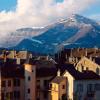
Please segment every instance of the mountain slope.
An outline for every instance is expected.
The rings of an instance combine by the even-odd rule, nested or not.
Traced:
[[[37,36],[35,36],[30,40],[24,40],[17,45],[16,48],[20,48],[21,49],[24,45],[24,48],[27,48],[29,50],[42,53],[52,53],[56,52],[64,46],[67,48],[84,47],[96,47],[94,46],[100,47],[100,25],[96,22],[92,20],[79,15],[73,15],[69,18],[68,18],[65,20],[58,21],[58,22],[53,24],[50,26],[49,27],[45,32]],[[35,42],[37,41],[41,42],[39,43]],[[30,46],[30,44],[31,44],[33,45]],[[29,44],[29,45],[25,45],[28,44]],[[34,40],[36,41],[33,41]]]
[[[38,35],[46,31],[48,29],[46,28],[41,27],[39,28],[24,28],[18,29],[15,31],[7,34],[6,37],[2,38],[2,41],[0,41],[0,47],[11,47],[15,46],[25,39],[30,39],[34,36]]]
[[[77,15],[73,16],[73,17],[58,23],[52,28],[48,30],[48,31],[43,34],[42,34],[39,36],[35,37],[35,39],[46,42],[47,43],[51,43],[51,42],[55,43],[53,42],[62,43],[64,40],[64,43],[66,39],[67,41],[65,42],[70,42],[72,43],[83,37],[84,37],[90,33],[91,38],[92,37],[96,37],[97,34],[98,36],[100,32],[100,28],[99,24],[98,24],[95,22],[91,20],[81,16]],[[48,37],[52,37],[50,38],[49,38]],[[47,40],[47,38],[49,39]]]

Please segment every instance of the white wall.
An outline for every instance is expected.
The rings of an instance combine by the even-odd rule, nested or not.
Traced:
[[[73,84],[74,80],[73,76],[70,74],[70,73],[66,71],[63,76],[67,78],[67,94],[69,95],[67,95],[69,99],[73,100],[73,89],[74,87],[73,86],[74,82]]]

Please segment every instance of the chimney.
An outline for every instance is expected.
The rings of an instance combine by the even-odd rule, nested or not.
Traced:
[[[6,62],[7,58],[6,51],[4,51],[3,54],[4,62]]]
[[[92,61],[92,56],[90,56],[90,60]]]
[[[60,70],[61,69],[58,69],[57,74],[57,76],[60,76],[61,75]]]
[[[97,53],[98,49],[95,45],[94,51],[95,55]]]
[[[87,53],[87,47],[85,50],[85,54],[86,58],[87,56],[88,51]]]
[[[95,58],[93,58],[93,62],[95,63]]]
[[[78,58],[76,56],[75,60],[76,64],[78,62]]]
[[[14,51],[14,59],[16,56],[16,51]]]
[[[20,58],[16,58],[16,64],[20,64]]]
[[[60,61],[61,57],[61,52],[58,52],[58,63]]]
[[[81,51],[80,50],[80,48],[77,48],[77,52]]]
[[[5,55],[4,57],[4,62],[8,61],[7,60],[7,57]]]
[[[29,54],[29,58],[32,58],[32,54]]]
[[[47,62],[49,59],[49,55],[47,55],[46,58]]]
[[[68,58],[67,52],[65,55],[66,59]]]
[[[73,55],[72,53],[73,49],[72,49],[71,48],[70,57],[74,56]]]

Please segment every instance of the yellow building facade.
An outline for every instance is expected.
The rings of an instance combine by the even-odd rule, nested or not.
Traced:
[[[50,93],[49,97],[50,95],[49,100],[66,100],[67,93],[66,89],[67,91],[67,84],[66,86],[67,80],[65,77],[59,76],[57,76],[51,81],[50,86]]]

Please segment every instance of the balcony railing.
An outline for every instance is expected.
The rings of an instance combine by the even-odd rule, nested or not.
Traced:
[[[37,91],[49,91],[49,87],[47,86],[45,87],[39,87],[38,86]]]
[[[88,93],[87,91],[87,96],[90,97],[94,97],[95,95],[95,91],[89,91]]]

